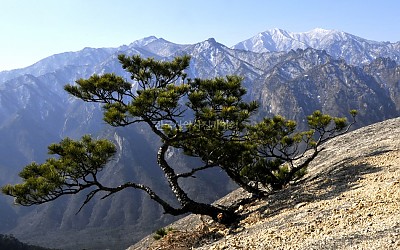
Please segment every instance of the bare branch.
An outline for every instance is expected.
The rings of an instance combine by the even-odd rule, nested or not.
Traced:
[[[193,175],[197,172],[203,170],[211,168],[218,166],[217,164],[207,164],[207,165],[200,167],[192,169],[190,172],[182,173],[175,175],[178,177],[176,178],[181,178],[194,177]]]

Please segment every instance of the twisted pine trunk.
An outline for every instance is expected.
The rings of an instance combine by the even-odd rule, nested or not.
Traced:
[[[160,167],[164,172],[165,176],[172,191],[181,205],[180,214],[189,213],[204,215],[208,215],[214,220],[224,224],[228,224],[232,222],[236,219],[237,215],[232,211],[214,206],[210,204],[200,203],[193,200],[189,198],[187,194],[180,186],[178,182],[178,177],[173,168],[171,168],[165,158],[166,153],[169,147],[169,143],[164,143],[159,149],[157,157],[157,160]],[[170,211],[176,214],[177,216],[176,211]],[[164,212],[169,213],[169,210]]]

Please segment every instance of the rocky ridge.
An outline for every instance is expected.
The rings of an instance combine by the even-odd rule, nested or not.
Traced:
[[[329,141],[324,145],[325,149],[309,166],[308,173],[303,179],[285,189],[273,193],[267,197],[239,207],[241,218],[235,226],[225,228],[197,215],[190,215],[170,225],[173,230],[160,240],[156,241],[149,236],[127,250],[152,249],[314,249],[400,249],[400,218],[398,211],[400,204],[400,117],[362,128]],[[231,204],[239,199],[248,197],[247,193],[238,189],[217,202],[221,204]]]

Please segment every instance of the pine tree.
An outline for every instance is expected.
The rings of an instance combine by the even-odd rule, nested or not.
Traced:
[[[145,59],[138,56],[119,55],[119,60],[123,68],[132,76],[130,81],[114,74],[94,75],[87,79],[78,79],[75,85],[66,85],[65,90],[72,95],[84,101],[101,103],[104,111],[104,120],[112,126],[122,127],[145,123],[160,139],[161,143],[157,156],[158,165],[164,173],[166,179],[180,206],[176,208],[158,195],[154,190],[142,183],[127,182],[115,187],[106,186],[99,181],[97,175],[117,152],[113,143],[107,140],[96,140],[87,135],[76,141],[68,138],[49,146],[49,153],[58,157],[48,158],[44,164],[32,163],[26,166],[20,174],[24,182],[14,185],[7,185],[2,188],[3,193],[15,197],[16,203],[27,206],[48,202],[56,199],[63,195],[74,194],[84,191],[88,192],[82,206],[86,205],[97,193],[103,192],[105,198],[126,188],[138,189],[145,192],[169,214],[178,215],[189,213],[208,215],[222,223],[229,223],[237,217],[231,209],[198,202],[191,198],[180,185],[179,180],[184,178],[193,177],[196,173],[212,168],[220,168],[234,181],[250,193],[264,196],[265,192],[259,185],[275,188],[281,188],[300,175],[308,164],[321,150],[322,143],[348,130],[350,126],[344,118],[334,118],[317,111],[308,118],[311,130],[303,132],[296,132],[296,124],[279,116],[265,119],[252,125],[251,118],[258,108],[257,102],[245,102],[243,98],[247,91],[241,86],[242,78],[235,76],[218,77],[213,79],[189,79],[185,72],[190,62],[190,56],[177,57],[171,61],[157,61],[151,58]],[[177,173],[167,160],[166,153],[171,148],[181,149],[183,153],[200,159],[204,165],[193,167],[187,172]],[[310,157],[305,154],[307,149],[313,150]],[[300,159],[305,159],[299,166],[294,163]],[[190,123],[181,123],[188,118],[192,119]]]

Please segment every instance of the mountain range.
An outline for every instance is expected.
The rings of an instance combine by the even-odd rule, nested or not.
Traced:
[[[379,57],[389,57],[398,62],[400,59],[400,42],[393,43],[387,42],[378,42],[365,39],[345,32],[318,28],[308,32],[298,33],[288,32],[281,29],[274,29],[260,33],[251,38],[237,44],[232,48],[240,49],[262,53],[263,52],[289,51],[291,50],[311,48],[320,50],[324,50],[330,55],[337,59],[341,58],[350,64],[359,65],[369,63]]]
[[[346,116],[351,108],[359,111],[357,127],[400,116],[400,43],[370,41],[344,32],[318,29],[303,33],[291,33],[277,28],[259,34],[230,48],[211,39],[194,44],[180,45],[152,36],[115,48],[86,48],[80,51],[57,54],[44,59],[26,68],[0,72],[0,139],[0,185],[19,182],[17,174],[24,166],[32,161],[43,162],[47,155],[47,145],[60,141],[64,137],[78,138],[87,133],[113,140],[118,147],[117,158],[106,167],[101,176],[106,184],[116,186],[125,181],[140,181],[158,190],[165,197],[172,197],[161,171],[156,165],[157,139],[146,127],[140,125],[123,129],[109,127],[103,122],[101,109],[98,105],[86,103],[68,96],[63,89],[64,85],[92,75],[110,72],[129,78],[120,66],[117,59],[118,54],[136,54],[161,60],[170,60],[175,56],[187,54],[193,59],[187,72],[189,77],[209,78],[234,74],[243,76],[243,83],[248,91],[246,98],[260,102],[260,108],[254,119],[280,114],[296,121],[303,127],[306,116],[317,109],[335,116]],[[69,249],[123,249],[150,232],[176,219],[163,214],[161,209],[142,193],[137,191],[124,191],[104,200],[94,199],[80,213],[76,214],[84,199],[84,195],[63,198],[54,202],[29,208],[13,206],[9,197],[0,196],[0,233],[13,235],[25,242],[46,247]],[[219,171],[210,171],[185,184],[190,195],[204,202],[210,202],[224,195],[236,187]],[[172,151],[169,161],[180,170],[188,169],[194,161]]]

